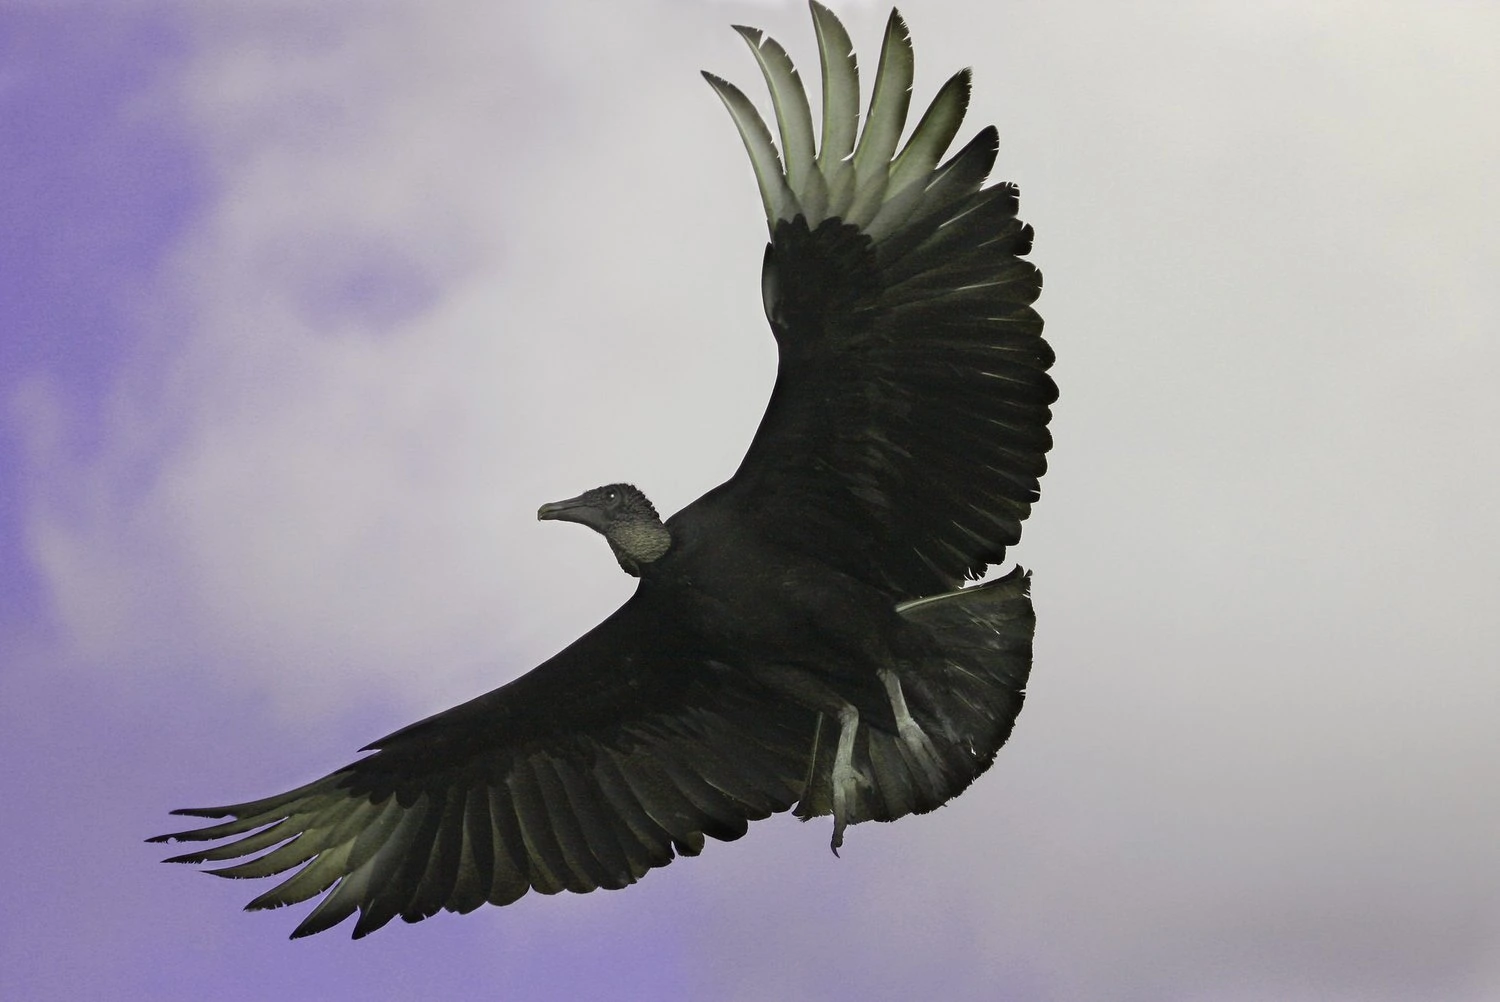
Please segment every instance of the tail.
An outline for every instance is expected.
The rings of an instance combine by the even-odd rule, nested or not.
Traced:
[[[928,629],[941,653],[891,676],[899,685],[887,684],[898,725],[896,733],[861,725],[854,749],[854,764],[863,778],[853,796],[847,824],[870,820],[889,821],[913,813],[927,813],[958,795],[987,770],[1009,736],[1023,704],[1031,663],[1035,619],[1029,595],[1030,574],[1018,567],[1004,577],[985,584],[901,604],[897,609],[905,619]],[[796,812],[804,818],[832,812],[832,773],[837,726],[825,719],[821,728],[807,790]]]
[[[918,723],[934,738],[964,745],[978,764],[969,782],[987,769],[1010,734],[1023,703],[1031,665],[1035,618],[1030,598],[1030,573],[1017,566],[1008,575],[982,585],[902,604],[897,610],[908,620],[923,625],[933,633],[943,654],[942,661],[925,664],[920,672],[902,677]]]

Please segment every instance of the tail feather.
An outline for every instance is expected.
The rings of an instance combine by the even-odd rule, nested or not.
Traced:
[[[1030,671],[1035,618],[1030,599],[1030,574],[1018,567],[1004,577],[982,585],[902,604],[898,609],[905,618],[929,628],[944,654],[942,659],[903,679],[916,718],[934,739],[967,746],[981,761],[975,776],[984,770],[1008,737],[1021,708]]]

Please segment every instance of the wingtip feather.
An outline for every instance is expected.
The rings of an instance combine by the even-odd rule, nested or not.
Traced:
[[[822,76],[823,88],[824,130],[820,160],[842,160],[853,151],[858,125],[859,103],[857,55],[846,29],[834,13],[820,4],[811,2]]]
[[[787,186],[780,158],[765,122],[753,105],[739,88],[732,83],[705,70],[700,72],[718,95],[733,119],[751,160],[769,225],[773,226],[794,200]]]
[[[808,182],[815,173],[815,144],[810,107],[805,90],[794,64],[784,48],[775,40],[757,29],[736,26],[735,30],[746,40],[756,60],[770,94],[781,140],[780,154],[786,183],[792,196],[792,202],[782,206],[782,218],[787,218],[799,208],[806,210],[808,201],[817,201],[816,187]]]

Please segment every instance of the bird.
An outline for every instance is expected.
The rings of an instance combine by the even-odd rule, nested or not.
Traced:
[[[618,610],[552,658],[501,687],[372,742],[352,764],[282,795],[225,806],[173,812],[215,822],[149,840],[214,843],[167,860],[194,864],[234,862],[209,871],[232,879],[291,874],[246,906],[255,911],[320,899],[291,933],[294,939],[330,929],[357,913],[355,939],[392,922],[512,903],[525,894],[624,888],[672,860],[745,835],[749,822],[790,810],[802,820],[832,816],[831,850],[838,855],[848,826],[930,812],[958,795],[991,766],[1025,701],[1035,625],[1027,570],[998,571],[1039,494],[1057,391],[1048,371],[1055,358],[1033,305],[1042,287],[1014,184],[986,183],[998,152],[997,130],[989,125],[945,160],[970,101],[971,73],[962,69],[943,84],[903,145],[914,71],[912,40],[900,12],[890,12],[862,128],[857,60],[847,30],[826,6],[810,2],[820,61],[822,112],[817,142],[807,92],[785,48],[756,29],[739,26],[768,87],[781,144],[740,88],[705,71],[747,149],[769,228],[760,281],[765,314],[778,349],[778,373],[762,419],[735,474],[666,520],[635,485],[612,483],[539,508],[537,519],[578,523],[599,532],[637,588]]]

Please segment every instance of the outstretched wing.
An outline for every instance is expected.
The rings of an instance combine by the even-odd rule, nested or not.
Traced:
[[[738,29],[751,45],[770,89],[781,138],[779,153],[764,122],[739,89],[705,73],[730,111],[750,154],[772,235],[763,270],[764,305],[781,353],[777,381],[759,429],[736,475],[700,503],[731,506],[766,536],[906,598],[948,590],[1003,559],[1035,500],[1051,439],[1046,427],[1057,391],[1046,371],[1054,359],[1032,305],[1041,288],[1040,273],[1022,257],[1031,249],[1032,229],[1016,219],[1017,189],[1008,183],[982,187],[997,154],[997,133],[989,126],[939,167],[968,106],[969,73],[962,70],[944,85],[900,152],[895,152],[905,125],[913,68],[910,38],[898,12],[890,16],[870,105],[858,143],[858,74],[849,38],[834,15],[815,1],[811,4],[823,67],[822,149],[813,154],[812,115],[800,80],[782,46],[753,29]]]
[[[289,793],[243,804],[175,813],[230,821],[152,839],[221,842],[168,860],[201,864],[264,854],[211,872],[227,877],[264,877],[301,869],[248,904],[250,909],[275,908],[327,894],[293,932],[294,939],[330,928],[359,910],[353,936],[363,937],[398,916],[412,923],[444,909],[465,913],[487,902],[506,905],[532,889],[544,894],[623,887],[679,855],[697,855],[707,836],[729,841],[743,835],[749,822],[788,808],[802,792],[816,727],[815,714],[774,700],[743,677],[692,655],[687,645],[635,624],[637,595],[610,618],[537,670],[492,692],[399,731],[369,746],[376,753]]]

